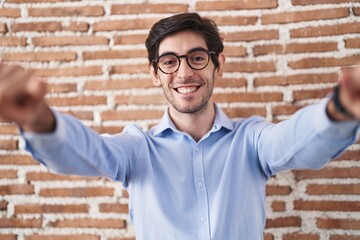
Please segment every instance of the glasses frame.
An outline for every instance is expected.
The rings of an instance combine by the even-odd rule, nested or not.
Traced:
[[[152,60],[152,62],[156,64],[156,68],[158,69],[165,74],[172,74],[178,71],[179,68],[181,64],[181,59],[184,58],[185,58],[188,65],[191,69],[196,70],[200,70],[205,69],[208,65],[210,61],[211,55],[216,55],[218,54],[214,51],[212,51],[202,48],[193,48],[195,49],[191,49],[184,55],[177,55],[174,53],[173,52],[165,53],[161,55],[156,59]],[[208,55],[208,60],[205,66],[201,68],[194,68],[189,62],[189,55],[194,52],[196,52],[197,51],[202,51],[207,53]],[[166,72],[162,69],[160,68],[159,63],[160,58],[165,56],[175,56],[178,60],[178,65],[176,69],[174,71],[170,72]]]

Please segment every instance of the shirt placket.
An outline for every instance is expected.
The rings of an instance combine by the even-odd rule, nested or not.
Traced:
[[[197,200],[197,206],[198,212],[196,222],[198,222],[199,230],[199,240],[210,240],[210,229],[209,214],[208,199],[206,186],[204,170],[203,151],[202,147],[198,144],[193,147],[193,163],[194,181],[194,185],[196,190]]]

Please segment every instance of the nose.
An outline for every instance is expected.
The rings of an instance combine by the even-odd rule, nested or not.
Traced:
[[[186,58],[181,58],[179,63],[180,65],[177,72],[176,71],[177,77],[185,79],[194,75],[194,71],[188,64],[186,60]]]

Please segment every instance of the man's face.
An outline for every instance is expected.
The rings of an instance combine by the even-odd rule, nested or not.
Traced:
[[[171,114],[174,110],[180,113],[185,113],[192,114],[200,112],[204,109],[211,103],[210,99],[213,91],[215,78],[222,75],[223,55],[220,55],[219,60],[220,63],[218,68],[216,69],[211,59],[206,67],[201,70],[194,70],[188,65],[185,58],[181,58],[180,65],[176,72],[169,74],[165,74],[159,68],[156,73],[155,71],[151,66],[151,71],[154,84],[162,87],[169,104]],[[199,34],[189,31],[184,31],[168,36],[160,43],[159,50],[159,57],[165,53],[173,53],[178,56],[187,54],[191,50],[197,48],[202,48],[208,50],[205,40]]]

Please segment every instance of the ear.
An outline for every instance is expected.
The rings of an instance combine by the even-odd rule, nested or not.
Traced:
[[[151,76],[152,80],[154,86],[159,87],[161,86],[161,82],[160,79],[153,66],[150,62],[148,65],[149,72]]]
[[[222,53],[220,53],[218,57],[219,66],[218,67],[216,70],[216,74],[218,77],[222,77],[224,67],[225,61],[225,55]]]

